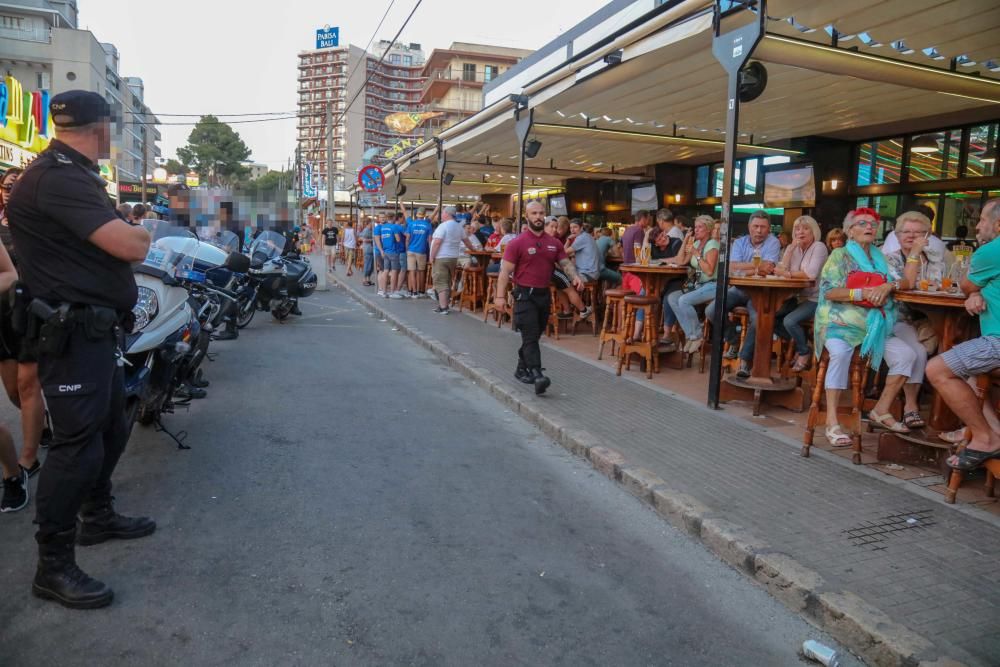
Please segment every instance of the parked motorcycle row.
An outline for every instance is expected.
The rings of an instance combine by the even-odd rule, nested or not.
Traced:
[[[128,424],[157,425],[184,447],[182,441],[162,427],[161,415],[173,412],[176,405],[205,396],[207,383],[201,368],[213,338],[235,338],[237,330],[248,326],[258,310],[269,311],[278,322],[299,314],[298,300],[312,295],[318,280],[308,263],[293,251],[285,255],[286,237],[275,231],[261,232],[242,255],[238,236],[229,231],[205,233],[200,239],[190,228],[179,227],[165,221],[146,221],[153,240],[145,260],[134,268],[139,298],[133,312],[136,321],[124,344]]]

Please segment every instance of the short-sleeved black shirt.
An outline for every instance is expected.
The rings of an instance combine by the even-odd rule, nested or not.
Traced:
[[[332,246],[337,245],[339,230],[337,227],[328,227],[321,230],[324,237],[324,241],[326,246]]]
[[[119,216],[105,190],[96,165],[86,157],[58,140],[53,140],[46,151],[33,161],[21,176],[11,194],[6,212],[19,257],[19,271],[32,296],[48,300],[110,307],[122,311],[130,310],[136,302],[137,288],[130,264],[114,257],[87,240],[94,231]]]

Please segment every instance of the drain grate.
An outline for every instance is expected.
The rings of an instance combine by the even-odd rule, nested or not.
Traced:
[[[874,550],[881,550],[887,548],[885,541],[894,534],[903,531],[924,529],[935,525],[932,508],[914,511],[906,511],[882,517],[876,521],[866,521],[859,525],[842,531],[848,538],[854,547],[868,547]]]

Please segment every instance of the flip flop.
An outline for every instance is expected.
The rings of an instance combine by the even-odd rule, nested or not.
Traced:
[[[902,433],[909,433],[910,429],[904,424],[897,422],[890,414],[881,415],[872,409],[869,413],[869,418],[873,425],[891,432]]]
[[[958,453],[950,457],[947,462],[950,467],[954,469],[963,471],[972,470],[979,467],[989,460],[996,459],[1000,459],[1000,450],[989,452],[985,452],[978,450],[973,450],[966,447]]]
[[[903,422],[905,426],[911,429],[921,429],[926,427],[926,423],[918,411],[910,411],[903,414]]]
[[[940,432],[937,437],[943,441],[953,444],[957,444],[967,440],[971,435],[967,428],[963,427],[952,431]]]

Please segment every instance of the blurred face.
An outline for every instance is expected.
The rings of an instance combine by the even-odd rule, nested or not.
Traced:
[[[769,233],[769,222],[761,218],[755,218],[750,221],[748,229],[751,242],[755,245],[762,243],[767,237]]]
[[[805,248],[812,244],[815,240],[813,233],[809,226],[804,224],[799,224],[794,227],[793,234],[794,239],[801,247]]]
[[[854,218],[853,225],[850,230],[851,238],[861,244],[870,244],[874,241],[876,229],[878,224],[872,215],[862,214]]]
[[[982,244],[993,240],[998,234],[998,221],[992,218],[995,211],[996,205],[992,205],[983,208],[976,229],[977,240]]]
[[[703,222],[696,222],[694,228],[694,235],[697,240],[702,241],[707,240],[710,236],[710,232],[708,226]]]
[[[581,231],[581,225],[576,223],[570,223],[570,231],[572,235],[579,235]]]
[[[638,219],[638,222],[643,229],[649,228],[650,224],[650,220],[649,216],[645,216]]]
[[[919,237],[924,236],[927,232],[926,226],[921,223],[913,221],[905,221],[897,234],[901,248],[904,252],[908,253],[912,247],[915,240]]]

